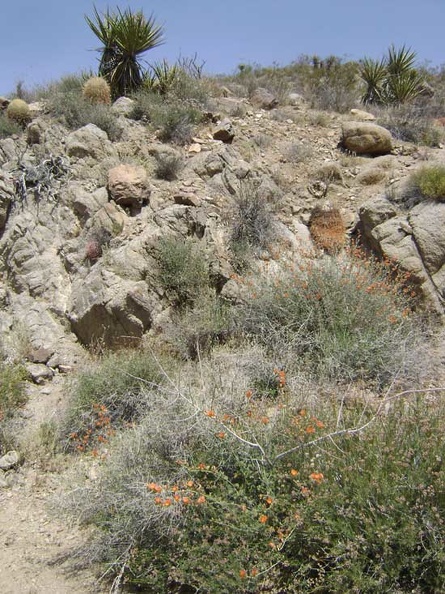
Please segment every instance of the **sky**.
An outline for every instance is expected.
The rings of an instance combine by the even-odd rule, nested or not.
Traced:
[[[268,66],[289,64],[303,54],[322,56],[334,55],[347,59],[359,59],[365,56],[381,58],[392,43],[397,47],[405,45],[416,51],[419,64],[442,65],[445,61],[445,46],[443,41],[445,17],[445,0],[172,0],[124,0],[118,3],[99,0],[0,0],[2,24],[0,38],[0,95],[12,94],[19,80],[28,89],[57,80],[63,76],[91,69],[97,71],[100,44],[85,22],[85,15],[92,16],[94,5],[101,13],[108,8],[142,10],[147,17],[152,14],[164,30],[165,44],[146,53],[144,57],[149,64],[166,59],[170,62],[196,55],[207,74],[234,74],[241,63]]]

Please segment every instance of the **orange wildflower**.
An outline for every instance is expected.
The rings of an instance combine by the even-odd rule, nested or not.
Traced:
[[[191,499],[189,497],[185,496],[182,498],[182,502],[187,505],[191,503]]]
[[[252,577],[255,577],[258,573],[258,569],[254,567],[255,568],[252,568],[250,573]]]
[[[167,507],[171,505],[172,504],[172,500],[169,498],[168,498],[164,500],[163,505],[163,506]]]
[[[219,439],[223,439],[227,436],[226,435],[225,433],[221,431],[221,432],[216,433],[216,437],[218,437]]]
[[[318,428],[324,428],[325,426],[323,422],[317,419],[316,421],[315,419],[315,423]]]
[[[264,424],[268,424],[269,422],[269,418],[267,416],[263,416],[262,418],[261,416],[261,422]]]
[[[253,392],[250,388],[248,391],[247,389],[245,396],[246,394],[246,398],[250,399],[252,397],[253,393]]]
[[[239,569],[239,575],[241,579],[245,579],[247,575],[247,571],[245,569],[241,569],[240,571]]]
[[[204,411],[204,414],[209,417],[212,418],[216,417],[216,413],[212,410],[208,410]]]
[[[197,504],[204,504],[206,501],[205,496],[203,495],[201,495],[196,501]]]
[[[270,505],[273,503],[273,498],[269,496],[266,498],[266,502],[269,506]]]
[[[291,476],[295,477],[296,476],[299,474],[299,471],[295,469],[291,469],[290,472]]]
[[[319,484],[320,483],[321,483],[324,478],[324,476],[322,473],[318,473],[314,472],[309,475],[311,479]]]
[[[199,463],[198,465],[198,469],[200,470],[204,470],[206,469],[206,465],[203,463]]]
[[[267,522],[268,518],[269,517],[264,514],[261,514],[259,518],[259,522],[263,524],[265,524]]]
[[[187,481],[186,486],[190,488],[192,488],[194,486],[194,482],[192,480],[188,480],[190,481]]]
[[[154,502],[157,506],[158,505],[162,504],[162,498],[158,496],[156,498],[155,496]]]
[[[305,431],[307,432],[305,433],[311,434],[315,432],[315,428],[312,426],[308,426]]]

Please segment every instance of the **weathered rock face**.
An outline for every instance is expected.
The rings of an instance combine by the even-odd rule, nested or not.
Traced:
[[[7,220],[10,208],[14,193],[14,189],[13,184],[11,177],[7,173],[0,170],[0,235],[4,228]]]
[[[72,289],[72,303],[68,315],[72,329],[81,342],[86,345],[102,340],[109,345],[140,338],[151,326],[153,312],[156,308],[155,300],[150,297],[146,283],[142,281],[138,282],[126,281],[111,272],[95,267],[85,279],[74,281]]]
[[[129,208],[131,213],[135,214],[140,211],[141,207],[149,202],[150,190],[148,176],[144,167],[125,164],[121,164],[111,169],[108,173],[108,181],[107,185],[110,196],[118,205],[125,208]]]
[[[100,160],[106,157],[116,157],[117,155],[115,148],[105,132],[93,124],[89,124],[69,134],[66,139],[66,152],[71,157],[76,157],[80,158],[91,157],[96,160]]]
[[[392,204],[385,197],[378,197],[365,203],[359,210],[360,228],[364,239],[375,251],[388,258],[397,262],[402,269],[411,273],[411,279],[418,284],[425,298],[441,313],[445,293],[445,237],[443,232],[445,221],[445,204],[433,203],[420,204],[407,213],[398,215]]]
[[[390,153],[392,149],[392,137],[389,131],[382,127],[375,124],[358,122],[348,122],[343,124],[341,143],[344,148],[357,154],[381,155]]]

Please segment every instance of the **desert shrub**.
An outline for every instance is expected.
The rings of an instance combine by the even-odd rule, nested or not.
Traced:
[[[391,265],[385,266],[372,261],[355,250],[350,254],[344,254],[301,263],[268,276],[241,279],[241,288],[248,287],[244,305],[239,308],[239,323],[244,332],[258,340],[283,361],[289,360],[300,369],[307,369],[318,376],[344,381],[366,380],[382,386],[402,370],[407,373],[416,342],[414,328],[417,324],[411,321],[404,291],[410,290],[390,279],[395,270]],[[402,275],[401,282],[409,275]],[[412,344],[408,348],[408,339]]]
[[[203,294],[196,306],[178,314],[173,323],[168,339],[176,349],[179,355],[185,359],[195,360],[209,355],[213,348],[226,342],[233,334],[229,304],[225,302],[210,291],[208,294]]]
[[[22,133],[23,129],[18,123],[11,119],[7,117],[2,113],[0,116],[0,139],[7,138],[13,135]]]
[[[305,143],[299,142],[291,142],[284,145],[282,153],[284,158],[288,161],[295,164],[304,162],[310,159],[313,155],[313,149]]]
[[[136,104],[133,109],[130,117],[137,120],[143,120],[147,122],[157,130],[158,138],[164,142],[171,142],[181,145],[187,144],[191,141],[195,127],[202,119],[202,113],[200,109],[192,104],[175,97],[174,95],[163,97],[159,94],[151,90],[145,90],[135,95]]]
[[[251,180],[246,180],[240,183],[237,194],[234,199],[234,206],[232,210],[230,221],[230,246],[233,257],[233,263],[237,269],[244,269],[248,264],[249,258],[268,248],[275,235],[275,227],[274,218],[268,201],[259,193],[257,184]]]
[[[164,237],[159,243],[158,257],[159,279],[162,287],[177,306],[182,307],[191,305],[198,299],[202,297],[208,292],[210,283],[209,266],[205,254],[200,246],[194,240],[175,237]]]
[[[1,363],[0,366],[0,456],[12,445],[11,438],[12,436],[9,424],[18,411],[27,402],[27,396],[25,388],[25,381],[28,377],[26,370],[22,365]]]
[[[314,593],[440,592],[445,585],[444,500],[445,474],[442,465],[442,438],[443,404],[435,398],[427,400],[424,393],[401,402],[395,394],[379,403],[371,402],[346,407],[334,396],[317,400],[311,406],[299,395],[289,392],[283,374],[275,401],[252,398],[251,390],[238,395],[239,404],[218,399],[203,401],[196,397],[196,389],[185,391],[172,386],[171,392],[159,393],[153,407],[140,426],[118,436],[112,444],[98,480],[71,489],[64,506],[79,518],[98,527],[97,539],[84,553],[90,561],[103,560],[116,578],[113,586],[135,586],[147,592],[197,591],[209,594],[216,592]],[[204,370],[206,390],[210,390],[208,370]]]
[[[162,377],[161,369],[152,355],[143,351],[122,351],[117,353],[109,353],[94,366],[79,371],[70,384],[68,390],[68,403],[67,412],[61,426],[60,435],[61,442],[66,449],[81,451],[98,447],[109,440],[115,430],[132,423],[138,422],[152,404],[151,393],[157,389]]]
[[[48,113],[58,119],[70,129],[75,130],[90,123],[97,126],[106,132],[110,140],[115,141],[119,139],[122,133],[122,129],[119,123],[117,116],[110,110],[110,106],[103,104],[94,104],[82,96],[82,91],[74,91],[70,92],[56,92],[53,96],[48,98],[45,102],[46,109]]]
[[[3,363],[0,366],[0,421],[13,415],[27,400],[24,383],[28,376],[25,368],[21,365],[17,364],[11,365]]]
[[[177,179],[178,175],[184,166],[184,162],[183,157],[177,154],[164,153],[160,153],[156,155],[156,159],[155,174],[159,179],[170,181]]]
[[[440,128],[434,125],[432,119],[423,105],[418,103],[412,104],[411,103],[402,105],[383,108],[375,110],[378,117],[378,123],[389,130],[395,138],[404,141],[431,147],[437,147],[443,141],[444,133]]]
[[[342,113],[347,111],[358,102],[358,64],[352,61],[346,62],[335,56],[331,56],[324,58],[317,56],[302,56],[293,64],[288,67],[289,72],[295,81],[297,87],[314,108],[327,111],[336,111]]]
[[[422,199],[428,199],[440,201],[445,201],[445,166],[440,164],[421,167],[410,176],[408,184],[410,192],[417,194]]]

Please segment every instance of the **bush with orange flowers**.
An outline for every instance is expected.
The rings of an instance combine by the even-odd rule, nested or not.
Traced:
[[[321,377],[344,381],[367,380],[380,387],[389,383],[396,373],[412,378],[411,372],[419,367],[414,364],[422,325],[419,318],[413,319],[412,304],[406,284],[407,276],[400,273],[394,279],[394,267],[390,264],[379,263],[355,250],[315,260],[302,261],[299,265],[284,267],[272,274],[249,278],[251,292],[237,311],[240,330],[263,344],[275,360],[283,361],[287,366],[292,359],[293,365]]]

